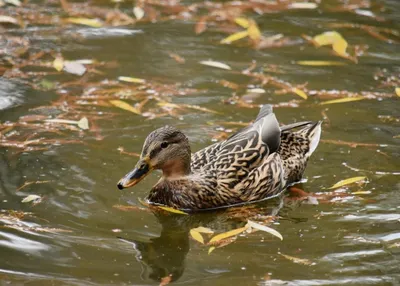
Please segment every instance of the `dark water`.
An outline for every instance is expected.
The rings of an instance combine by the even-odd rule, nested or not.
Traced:
[[[370,48],[357,64],[336,57],[325,48],[317,49],[302,40],[300,34],[314,35],[330,30],[325,24],[347,22],[399,29],[400,4],[396,1],[371,1],[373,8],[359,9],[374,12],[387,20],[381,23],[372,18],[343,11],[329,11],[326,7],[337,5],[340,1],[323,1],[323,10],[294,10],[262,15],[253,15],[265,37],[281,33],[294,39],[295,44],[286,47],[255,50],[244,44],[232,45],[217,44],[226,35],[211,30],[196,36],[193,21],[179,20],[100,29],[77,26],[65,27],[56,33],[47,27],[9,28],[6,34],[30,37],[32,47],[57,50],[67,59],[94,59],[105,62],[116,61],[119,65],[115,68],[97,68],[104,73],[97,76],[97,81],[126,75],[169,84],[179,83],[184,88],[196,88],[196,92],[184,95],[173,94],[169,97],[172,103],[197,105],[217,111],[218,114],[189,110],[176,117],[168,116],[152,120],[114,107],[92,107],[96,111],[117,113],[113,118],[95,121],[103,140],[90,131],[63,131],[63,139],[79,140],[81,144],[54,144],[47,149],[23,153],[11,147],[0,147],[0,209],[32,212],[18,223],[19,229],[4,227],[14,223],[3,216],[0,231],[0,279],[2,285],[112,285],[154,285],[169,274],[181,285],[373,285],[400,285],[400,228],[399,137],[399,98],[395,96],[393,86],[382,86],[373,75],[384,68],[388,75],[398,78],[400,70],[400,44],[381,41],[361,30],[346,28],[338,29],[350,44],[366,44]],[[204,225],[221,232],[240,227],[244,224],[228,218],[223,212],[195,215],[189,217],[158,215],[139,210],[124,212],[112,206],[119,205],[140,206],[139,198],[144,198],[160,174],[154,173],[134,188],[121,192],[116,189],[116,181],[136,164],[136,158],[120,154],[118,147],[123,146],[128,152],[139,152],[147,133],[166,124],[176,125],[190,137],[193,151],[210,144],[224,121],[252,121],[258,109],[225,103],[235,92],[216,83],[220,80],[228,80],[245,86],[236,93],[241,97],[253,80],[238,73],[202,66],[197,62],[210,59],[226,63],[238,71],[247,68],[253,59],[268,73],[292,84],[308,83],[308,90],[339,90],[390,93],[394,96],[323,106],[319,105],[320,99],[311,96],[305,101],[293,93],[275,94],[276,88],[266,85],[264,94],[255,99],[254,104],[278,103],[296,99],[301,102],[298,108],[281,107],[274,109],[279,121],[287,123],[303,120],[321,120],[324,111],[328,118],[323,125],[322,139],[377,144],[358,147],[321,142],[309,163],[302,188],[309,193],[328,192],[327,188],[342,179],[358,176],[367,176],[368,184],[349,186],[347,198],[332,196],[316,205],[295,203],[285,198],[271,200],[260,205],[260,213],[281,215],[272,226],[284,236],[283,242],[262,232],[240,236],[236,242],[207,254],[208,248],[190,239],[188,233],[191,226]],[[38,91],[18,79],[0,78],[0,122],[14,122],[39,106],[48,105],[61,97],[54,91]],[[326,60],[347,62],[345,66],[308,67],[295,64],[298,60]],[[20,201],[30,194],[40,195],[44,200],[35,206]],[[280,253],[309,260],[313,265],[306,265],[286,259]],[[169,57],[168,53],[176,53],[187,60],[181,65]],[[40,232],[28,228],[57,228],[68,232]],[[75,77],[66,73],[48,77],[56,81]],[[50,181],[42,184],[32,184],[16,192],[27,181]],[[276,65],[282,73],[272,74],[271,65]],[[371,194],[354,195],[350,193],[361,190]],[[373,5],[383,5],[386,9],[381,11]],[[133,15],[128,4],[125,11]],[[46,134],[46,139],[57,135]],[[78,90],[73,96],[81,96]]]

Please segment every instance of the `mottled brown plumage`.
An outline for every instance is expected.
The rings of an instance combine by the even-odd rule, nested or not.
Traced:
[[[321,122],[302,122],[280,127],[270,105],[266,105],[261,110],[254,123],[236,133],[227,139],[207,147],[191,155],[189,142],[186,136],[176,128],[167,126],[158,129],[149,134],[144,144],[141,157],[135,169],[126,175],[117,185],[121,189],[134,185],[142,179],[153,169],[159,169],[163,170],[163,176],[150,192],[148,199],[151,203],[165,205],[176,208],[194,210],[221,207],[265,199],[277,195],[287,186],[301,179],[309,157],[318,145],[321,129]]]

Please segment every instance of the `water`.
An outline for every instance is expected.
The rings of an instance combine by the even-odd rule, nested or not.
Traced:
[[[319,205],[297,203],[285,197],[258,204],[256,208],[260,214],[278,214],[282,217],[270,226],[283,234],[283,241],[261,232],[240,236],[234,243],[215,250],[209,255],[208,248],[190,239],[188,233],[190,228],[200,225],[208,226],[219,233],[243,226],[239,220],[229,218],[225,212],[199,214],[188,217],[159,215],[144,210],[123,211],[113,206],[118,205],[141,206],[139,200],[144,198],[160,174],[155,173],[133,188],[122,192],[116,189],[116,182],[135,165],[137,158],[121,154],[118,149],[121,145],[127,152],[139,152],[147,133],[165,124],[176,125],[190,137],[193,151],[210,145],[220,126],[236,129],[220,122],[250,122],[256,115],[258,110],[225,103],[236,92],[217,84],[218,80],[228,80],[242,86],[235,94],[241,97],[254,80],[235,72],[202,66],[198,61],[211,59],[229,64],[236,72],[249,67],[252,59],[268,74],[293,84],[308,82],[308,90],[340,90],[390,93],[394,95],[394,87],[383,87],[372,76],[380,69],[386,69],[388,74],[399,78],[399,44],[389,44],[356,29],[338,29],[351,45],[366,44],[370,48],[357,65],[345,60],[347,66],[308,67],[295,64],[299,60],[341,60],[323,48],[317,49],[306,43],[301,43],[300,34],[315,35],[327,30],[325,23],[349,22],[398,29],[400,6],[396,1],[383,1],[386,11],[364,8],[385,17],[386,22],[378,22],[371,18],[344,12],[322,12],[297,10],[254,16],[265,36],[281,33],[293,37],[295,44],[287,47],[256,50],[250,48],[244,43],[230,46],[217,44],[226,35],[210,30],[196,36],[193,21],[179,20],[122,27],[97,29],[74,26],[62,28],[58,34],[42,26],[31,26],[25,30],[14,28],[6,30],[7,35],[24,36],[30,39],[32,49],[55,49],[67,59],[94,59],[105,62],[116,61],[117,67],[96,67],[103,73],[91,78],[92,82],[124,76],[131,76],[165,84],[181,84],[168,95],[161,95],[174,103],[196,105],[214,110],[218,113],[187,110],[174,117],[168,116],[152,120],[111,106],[94,106],[90,110],[96,112],[113,112],[112,119],[99,115],[98,120],[88,117],[98,131],[63,130],[61,135],[50,132],[42,136],[48,139],[77,140],[79,144],[53,143],[47,150],[25,151],[9,147],[0,147],[0,209],[30,212],[23,220],[16,222],[9,217],[1,216],[0,241],[0,284],[59,285],[153,285],[171,274],[176,284],[187,285],[358,285],[400,285],[399,252],[400,228],[399,169],[399,105],[396,96],[323,106],[319,105],[320,99],[311,97],[305,102],[295,94],[275,94],[276,87],[265,85],[266,93],[253,100],[255,104],[286,102],[295,99],[301,102],[298,108],[274,108],[278,119],[282,124],[305,120],[321,120],[326,114],[321,143],[309,162],[302,187],[308,193],[327,192],[326,188],[342,179],[358,176],[368,176],[368,185],[350,187],[347,199],[319,199]],[[0,78],[0,122],[15,122],[22,116],[30,114],[57,115],[62,108],[36,109],[59,99],[61,94],[53,90],[39,91],[18,79]],[[52,81],[75,80],[76,76],[61,73],[46,77]],[[44,198],[39,204],[21,203],[22,199],[31,194],[39,195]],[[329,140],[378,144],[370,146],[355,146],[332,144]],[[291,261],[280,254],[309,260],[311,266]],[[182,65],[170,58],[169,53],[175,53],[187,60]],[[65,89],[70,97],[80,97],[82,91]],[[44,182],[28,185],[17,192],[24,182]],[[53,232],[41,232],[36,228],[57,229]],[[372,193],[359,195],[349,194],[360,190]],[[276,65],[282,73],[274,73],[271,65]],[[183,94],[186,88],[194,88],[194,92]],[[123,6],[124,11],[130,14],[130,8]],[[334,0],[325,5],[338,5]],[[76,120],[81,115],[72,113]]]

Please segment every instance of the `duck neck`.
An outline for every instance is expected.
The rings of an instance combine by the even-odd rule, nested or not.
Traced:
[[[173,159],[168,161],[163,167],[162,170],[163,174],[163,178],[169,180],[177,179],[188,175],[191,173],[190,162],[190,158],[189,156],[189,160],[182,160],[182,158]]]

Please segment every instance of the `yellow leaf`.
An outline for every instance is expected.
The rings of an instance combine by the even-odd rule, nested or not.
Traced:
[[[235,33],[227,37],[220,41],[221,44],[229,44],[233,42],[248,36],[249,34],[247,30],[245,31],[243,31]]]
[[[123,101],[119,100],[111,100],[110,103],[115,106],[121,109],[123,109],[132,112],[136,114],[141,114],[139,110],[131,105]]]
[[[339,55],[342,56],[347,57],[348,55],[346,51],[348,45],[347,41],[342,38],[334,42],[332,46],[333,50]]]
[[[57,56],[53,62],[53,66],[56,70],[60,72],[61,71],[63,70],[64,65],[64,61],[62,57],[61,56]]]
[[[141,7],[137,6],[133,8],[133,12],[135,16],[138,20],[142,19],[145,13],[143,9]]]
[[[250,220],[248,220],[248,222],[246,226],[254,228],[262,231],[267,232],[277,237],[281,240],[283,240],[283,238],[281,234],[277,231],[271,228],[260,224],[252,221]]]
[[[357,192],[353,192],[350,194],[357,195],[371,194],[371,191],[355,191]]]
[[[191,237],[202,244],[204,244],[204,240],[201,234],[199,234],[201,233],[193,229],[191,229],[190,231],[190,235],[193,236]]]
[[[400,97],[400,88],[398,87],[396,87],[395,90],[396,95]]]
[[[328,31],[314,37],[313,40],[317,45],[321,46],[328,45],[332,45],[336,42],[342,40],[344,40],[342,36],[338,32],[334,31]]]
[[[159,208],[172,213],[184,215],[188,215],[188,214],[184,212],[170,207],[162,206],[156,206]]]
[[[98,28],[103,26],[103,24],[100,20],[96,19],[82,18],[66,18],[67,22],[71,23],[84,25],[92,27]]]
[[[303,91],[297,88],[293,88],[292,91],[293,92],[298,95],[304,99],[307,99],[308,98],[307,94]]]
[[[297,64],[307,66],[341,66],[346,65],[346,63],[334,61],[297,61]]]
[[[209,228],[203,227],[199,226],[201,227],[199,227],[191,229],[200,233],[212,234],[215,232]]]
[[[217,248],[213,246],[211,247],[210,247],[208,251],[208,255],[211,254],[212,251],[216,249]]]
[[[250,24],[247,30],[250,38],[251,39],[254,41],[259,41],[261,37],[261,33],[258,27],[258,26],[254,20],[250,20],[249,22]]]
[[[340,181],[335,184],[328,189],[333,189],[337,188],[350,184],[361,181],[361,180],[365,180],[367,178],[364,176],[357,176],[359,177],[354,177],[343,180]]]
[[[129,77],[122,76],[118,77],[119,82],[120,81],[134,83],[145,83],[145,80],[144,79]]]
[[[357,101],[365,99],[365,97],[360,96],[358,97],[350,97],[338,99],[326,101],[320,103],[320,105],[325,105],[329,104],[342,103],[348,102]]]
[[[288,8],[293,9],[314,9],[318,7],[316,3],[306,2],[296,2],[298,3],[293,3],[289,4]]]
[[[226,64],[220,62],[212,61],[200,61],[199,63],[203,65],[214,67],[227,70],[231,70],[231,67]]]
[[[249,21],[247,19],[242,17],[239,17],[234,19],[235,23],[244,28],[247,29],[250,25]]]
[[[307,259],[303,259],[288,255],[287,255],[280,253],[278,253],[282,256],[291,261],[295,263],[306,265],[313,265],[314,263]]]
[[[241,233],[247,229],[249,227],[244,227],[236,229],[223,233],[219,234],[215,236],[210,239],[209,243],[213,243],[214,242],[219,241],[226,238],[237,235]]]

